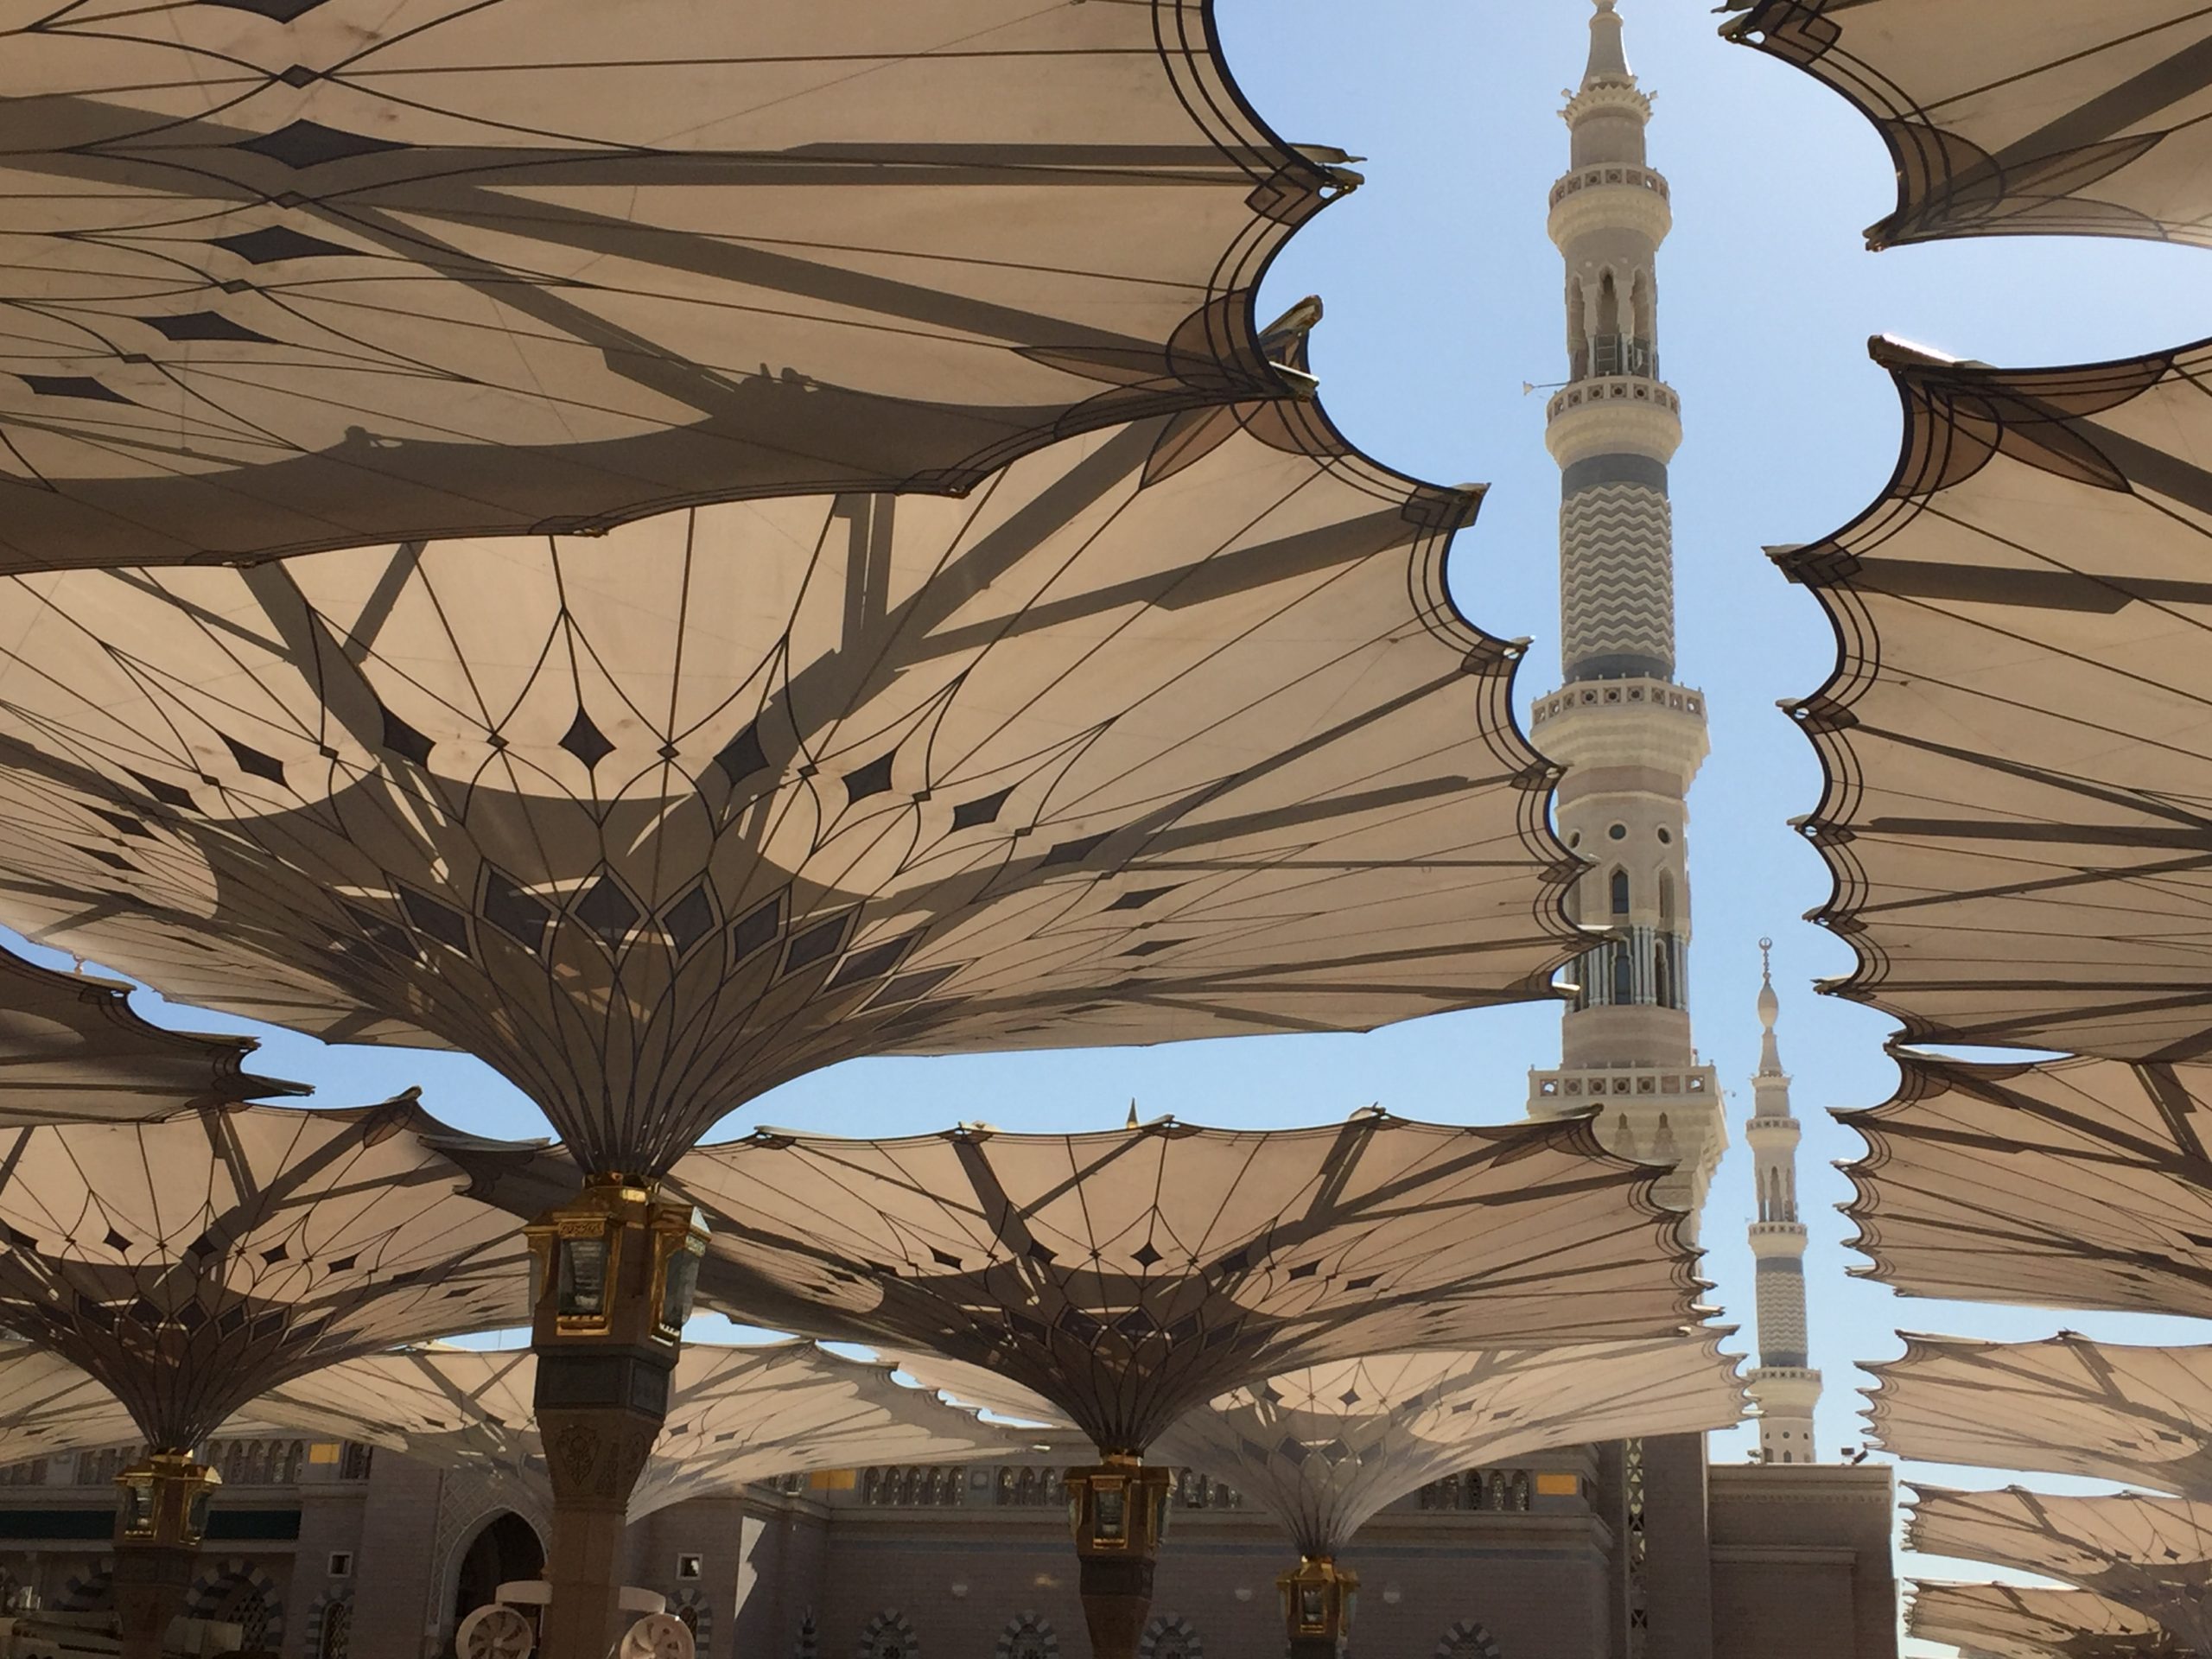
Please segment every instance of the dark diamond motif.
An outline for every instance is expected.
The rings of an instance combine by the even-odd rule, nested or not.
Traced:
[[[914,941],[912,936],[909,935],[853,953],[842,962],[828,983],[828,988],[837,988],[857,982],[881,977],[893,970]]]
[[[687,954],[714,931],[717,919],[715,911],[702,886],[694,886],[662,915],[663,925],[680,954]]]
[[[226,1338],[233,1336],[244,1326],[249,1315],[246,1306],[243,1304],[236,1304],[217,1318],[216,1327],[219,1334]]]
[[[404,148],[402,144],[375,139],[300,118],[276,130],[237,143],[234,147],[264,156],[298,171],[349,157]]]
[[[722,771],[731,784],[735,785],[767,766],[768,762],[756,722],[748,725],[728,743],[716,756],[715,764]]]
[[[1133,1259],[1141,1266],[1147,1268],[1157,1264],[1165,1258],[1148,1241],[1133,1253]]]
[[[871,1008],[913,1001],[930,994],[957,973],[963,964],[957,963],[917,970],[894,977],[874,995],[865,1006]]]
[[[817,924],[794,936],[787,948],[782,970],[785,975],[796,973],[829,957],[842,948],[850,917],[840,916]]]
[[[618,944],[629,935],[643,914],[640,908],[610,876],[602,876],[574,909],[576,918],[610,944]]]
[[[188,810],[195,809],[195,803],[189,792],[179,787],[130,770],[129,774],[153,798],[165,804]]]
[[[733,931],[733,942],[736,959],[741,961],[772,941],[781,931],[781,899],[775,899],[760,906],[740,920]]]
[[[844,780],[849,804],[890,789],[893,753],[887,752],[875,761],[846,776]]]
[[[1339,1396],[1339,1402],[1348,1408],[1355,1407],[1360,1403],[1363,1397],[1356,1389],[1349,1389]]]
[[[96,378],[87,377],[22,375],[18,377],[36,394],[48,397],[68,397],[129,404],[133,401],[106,387]]]
[[[108,1247],[119,1252],[125,1251],[130,1247],[131,1241],[118,1230],[111,1227],[105,1236],[105,1242]]]
[[[342,1273],[353,1271],[358,1262],[358,1256],[352,1253],[344,1256],[332,1259],[325,1264],[327,1268],[331,1273]]]
[[[217,285],[222,292],[233,295],[252,289],[254,285],[251,282],[236,278],[225,280]]]
[[[573,722],[558,744],[589,768],[595,767],[599,761],[613,750],[614,746],[593,722],[586,710],[579,707]]]
[[[658,757],[666,761],[674,761],[680,757],[680,750],[673,742],[663,744],[656,752]]]
[[[371,942],[393,953],[412,958],[419,958],[419,953],[410,936],[397,925],[372,912],[350,904],[344,906],[350,918]]]
[[[977,824],[994,822],[1013,791],[1010,786],[992,795],[957,805],[953,812],[952,825],[955,830],[965,829]]]
[[[1345,1287],[1349,1291],[1357,1292],[1370,1288],[1379,1281],[1380,1274],[1370,1274],[1348,1281]]]
[[[931,1246],[931,1255],[938,1264],[956,1271],[963,1269],[962,1259],[939,1249]]]
[[[273,757],[226,735],[222,740],[232,753],[236,763],[242,771],[280,785],[285,781],[283,764]]]
[[[469,954],[469,937],[467,919],[461,912],[450,906],[410,889],[400,890],[401,905],[410,921],[422,932],[464,956]]]
[[[358,251],[302,232],[286,226],[272,225],[255,231],[209,239],[210,245],[224,248],[250,264],[258,265],[308,257],[348,255]]]
[[[308,68],[302,65],[295,64],[286,69],[278,78],[284,83],[296,88],[302,88],[321,78],[321,73]]]
[[[1048,867],[1077,863],[1083,861],[1109,837],[1109,831],[1055,844],[1040,861],[1042,866]]]
[[[257,14],[280,22],[289,22],[323,3],[323,0],[210,0],[210,3]]]
[[[126,364],[136,365],[148,365],[152,363],[154,359],[147,354],[137,353],[127,353],[121,355],[120,360]]]
[[[261,1253],[261,1259],[265,1264],[275,1265],[289,1260],[289,1250],[286,1245],[279,1243]]]
[[[1291,1268],[1287,1277],[1294,1281],[1302,1280],[1314,1276],[1319,1271],[1319,1262],[1317,1261]]]
[[[554,915],[550,906],[495,868],[486,867],[481,909],[485,918],[534,955],[542,954],[547,929]]]
[[[1131,891],[1121,896],[1107,908],[1113,911],[1122,911],[1140,908],[1174,891],[1173,887],[1167,887]]]

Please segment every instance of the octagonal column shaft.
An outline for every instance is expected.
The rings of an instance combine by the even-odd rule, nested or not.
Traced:
[[[690,1206],[658,1199],[649,1184],[596,1176],[576,1198],[543,1217],[527,1230],[538,1281],[533,1300],[534,1405],[553,1491],[553,1535],[545,1573],[551,1594],[541,1631],[543,1659],[604,1659],[620,1637],[628,1502],[663,1423],[706,1230]]]
[[[217,1474],[184,1452],[156,1452],[117,1477],[118,1508],[114,1534],[113,1591],[122,1659],[161,1659],[164,1636],[171,1622],[183,1613],[214,1487],[220,1483]]]
[[[1154,1571],[1169,1513],[1173,1479],[1168,1470],[1144,1467],[1137,1455],[1109,1452],[1102,1465],[1067,1470],[1065,1479],[1079,1563],[1078,1586],[1095,1659],[1135,1659],[1153,1599]]]

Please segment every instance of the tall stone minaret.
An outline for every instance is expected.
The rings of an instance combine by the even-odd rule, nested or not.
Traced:
[[[1813,1414],[1822,1388],[1820,1372],[1808,1368],[1806,1297],[1802,1266],[1807,1235],[1798,1216],[1795,1167],[1801,1127],[1791,1113],[1790,1078],[1782,1067],[1775,1031],[1779,1003],[1770,981],[1770,940],[1761,939],[1763,983],[1757,1007],[1764,1031],[1759,1068],[1754,1078],[1755,1106],[1745,1135],[1755,1160],[1758,1208],[1749,1236],[1757,1267],[1757,1313],[1759,1363],[1750,1374],[1748,1387],[1757,1408],[1762,1458],[1766,1462],[1807,1463],[1815,1460]]]
[[[1713,1071],[1696,1060],[1686,1000],[1690,907],[1686,862],[1687,792],[1707,750],[1702,695],[1675,682],[1672,544],[1667,464],[1681,440],[1679,397],[1660,378],[1656,252],[1672,226],[1668,184],[1644,160],[1651,102],[1627,66],[1615,0],[1595,0],[1588,67],[1562,112],[1572,133],[1571,169],[1552,188],[1548,233],[1565,257],[1568,381],[1548,402],[1547,444],[1563,473],[1560,531],[1564,687],[1536,702],[1532,727],[1538,745],[1567,768],[1555,804],[1560,833],[1592,865],[1573,898],[1578,921],[1604,939],[1581,956],[1571,976],[1579,988],[1564,1021],[1561,1067],[1531,1072],[1531,1115],[1554,1116],[1599,1106],[1600,1138],[1621,1154],[1678,1166],[1661,1197],[1694,1214],[1726,1141],[1726,1117]]]

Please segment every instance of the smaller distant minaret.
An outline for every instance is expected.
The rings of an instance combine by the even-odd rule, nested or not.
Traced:
[[[1815,1462],[1813,1414],[1821,1390],[1821,1374],[1809,1367],[1803,1262],[1807,1236],[1797,1209],[1796,1156],[1802,1129],[1791,1112],[1790,1079],[1781,1065],[1775,1029],[1779,1003],[1770,979],[1770,939],[1761,939],[1763,977],[1757,1008],[1764,1030],[1759,1068],[1754,1078],[1755,1104],[1745,1137],[1754,1157],[1758,1198],[1757,1219],[1750,1228],[1750,1243],[1757,1264],[1757,1316],[1759,1363],[1750,1375],[1749,1389],[1758,1409],[1762,1459],[1771,1464]]]

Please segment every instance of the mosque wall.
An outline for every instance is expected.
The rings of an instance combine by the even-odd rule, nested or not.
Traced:
[[[1889,1465],[1770,1465],[1716,1466],[1710,1472],[1715,1651],[1719,1659],[1747,1659],[1783,1651],[1796,1659],[1896,1659],[1897,1597],[1893,1569],[1894,1479]]]
[[[1801,1465],[1708,1468],[1694,1436],[1643,1443],[1641,1492],[1648,1631],[1630,1643],[1628,1488],[1618,1447],[1554,1456],[1541,1468],[1404,1500],[1368,1523],[1343,1559],[1363,1580],[1352,1653],[1409,1659],[1897,1659],[1888,1470]],[[632,1528],[630,1577],[696,1619],[706,1659],[847,1659],[872,1631],[871,1652],[918,1659],[1001,1659],[1023,1631],[1048,1631],[1052,1653],[1077,1659],[1087,1653],[1063,1510],[1043,1488],[1015,1505],[973,1470],[927,1505],[860,1491],[849,1475],[671,1506]],[[293,1485],[233,1489],[219,1501],[207,1567],[266,1586],[280,1659],[334,1659],[323,1643],[334,1603],[347,1603],[346,1659],[441,1659],[450,1653],[455,1560],[492,1524],[512,1513],[535,1528],[530,1497],[513,1487],[381,1454],[346,1479],[305,1468]],[[1175,1513],[1157,1582],[1152,1659],[1281,1659],[1274,1580],[1294,1560],[1284,1536],[1256,1510],[1222,1505],[1217,1495]],[[99,1605],[111,1500],[95,1459],[53,1459],[37,1484],[5,1493],[0,1526],[0,1580],[34,1589],[45,1606]]]

